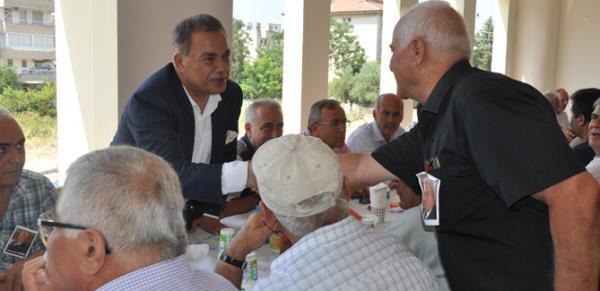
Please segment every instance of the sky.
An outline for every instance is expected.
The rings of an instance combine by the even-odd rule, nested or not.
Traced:
[[[235,19],[241,19],[244,23],[253,22],[283,24],[284,4],[285,0],[234,0],[233,15]],[[476,13],[477,14],[475,26],[475,31],[479,30],[482,25],[490,16],[497,17],[497,12],[497,0],[477,0]]]

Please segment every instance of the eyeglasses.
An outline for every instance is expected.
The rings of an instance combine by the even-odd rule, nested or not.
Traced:
[[[40,230],[40,239],[45,247],[47,248],[49,236],[54,232],[56,228],[65,228],[78,229],[83,230],[90,229],[90,227],[83,226],[81,225],[57,222],[52,219],[54,214],[47,212],[41,214],[37,221],[39,232]],[[108,242],[105,238],[105,250],[106,254],[111,254],[111,249],[109,246]]]
[[[329,126],[338,127],[343,125],[345,127],[349,125],[350,123],[350,121],[345,119],[343,120],[333,119],[335,120],[329,121],[318,121],[317,123],[321,125],[325,125]]]

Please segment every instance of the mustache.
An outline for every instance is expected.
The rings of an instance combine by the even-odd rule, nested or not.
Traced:
[[[385,123],[384,126],[384,128],[388,128],[393,129],[399,128],[397,127],[399,126],[393,123]]]

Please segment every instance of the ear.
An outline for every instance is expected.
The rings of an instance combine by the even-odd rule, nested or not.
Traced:
[[[184,69],[183,66],[183,55],[179,52],[175,52],[173,56],[173,63],[177,71],[181,71]]]
[[[80,241],[79,244],[84,257],[80,265],[82,272],[86,274],[91,276],[99,272],[104,265],[106,260],[106,242],[102,234],[98,230],[94,229],[87,229],[78,236]]]
[[[423,39],[419,37],[416,37],[409,45],[411,54],[413,58],[413,64],[415,65],[419,65],[424,61],[425,57],[427,50],[426,51],[427,48],[425,43]]]
[[[259,204],[261,210],[260,212],[261,218],[265,224],[269,229],[275,233],[279,233],[283,231],[282,227],[281,226],[277,220],[275,216],[269,208],[261,201]]]
[[[310,134],[314,136],[316,131],[318,130],[318,126],[317,122],[312,123],[309,127]]]
[[[585,125],[585,119],[583,115],[584,114],[580,114],[580,115],[576,117],[576,122],[579,127],[581,127]]]
[[[251,124],[248,122],[246,122],[244,126],[246,134],[249,136],[247,137],[251,137],[252,133],[252,131]]]
[[[372,111],[372,115],[375,120],[376,117],[376,111],[375,107]]]

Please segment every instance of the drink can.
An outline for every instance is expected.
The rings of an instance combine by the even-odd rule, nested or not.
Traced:
[[[219,241],[219,248],[218,252],[219,256],[223,251],[226,251],[233,238],[235,232],[234,229],[230,228],[224,228],[220,230]]]
[[[250,252],[246,257],[246,266],[247,270],[248,278],[251,283],[256,282],[257,278],[257,260],[255,252]]]

